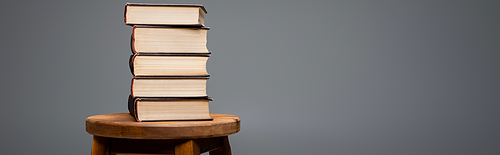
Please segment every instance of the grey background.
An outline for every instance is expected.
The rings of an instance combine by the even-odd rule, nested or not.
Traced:
[[[263,154],[337,154],[342,155],[365,154],[381,155],[394,154],[417,155],[424,154],[439,155],[500,154],[500,15],[500,1],[404,1],[400,0],[358,1],[351,0],[341,1],[289,1],[263,0],[241,1],[137,1],[132,2],[184,3],[201,3],[207,8],[206,24],[212,28],[208,34],[208,49],[214,52],[208,63],[208,71],[212,75],[208,83],[208,94],[216,100],[210,103],[211,112],[233,114],[241,118],[242,131],[229,137],[234,155]],[[90,154],[92,136],[85,132],[85,118],[91,115],[126,112],[126,102],[132,77],[128,69],[130,27],[123,25],[123,11],[126,0],[106,1],[32,1],[2,1],[0,18],[2,22],[1,93],[3,101],[0,146],[1,154]]]

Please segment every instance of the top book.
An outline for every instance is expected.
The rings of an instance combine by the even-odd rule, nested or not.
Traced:
[[[125,7],[125,24],[130,25],[161,25],[184,26],[205,26],[204,21],[204,16],[207,12],[203,5],[195,4],[156,4],[134,3],[127,3]]]

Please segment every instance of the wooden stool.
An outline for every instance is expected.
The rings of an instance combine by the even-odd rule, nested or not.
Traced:
[[[214,121],[180,121],[158,122],[136,122],[134,118],[128,113],[117,113],[115,114],[110,114],[91,116],[86,119],[86,131],[93,135],[92,155],[127,154],[154,154],[197,155],[205,152],[210,151],[210,155],[231,155],[230,145],[227,136],[239,132],[240,128],[240,120],[237,116],[211,113],[210,115]]]

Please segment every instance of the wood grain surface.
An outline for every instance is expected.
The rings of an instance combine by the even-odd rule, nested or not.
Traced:
[[[210,116],[215,119],[211,121],[177,121],[155,122],[136,122],[134,118],[128,113],[116,113],[114,114],[108,114],[92,116],[86,119],[86,131],[90,134],[97,136],[115,138],[144,139],[184,139],[207,138],[227,136],[239,132],[240,128],[240,119],[236,116],[224,114],[219,114],[211,113]]]

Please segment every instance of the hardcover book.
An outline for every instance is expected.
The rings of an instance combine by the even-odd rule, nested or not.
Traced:
[[[137,76],[132,79],[131,89],[131,93],[132,97],[206,97],[206,83],[209,76],[194,76],[172,77],[139,77]]]
[[[125,11],[124,16],[125,24],[130,25],[166,25],[189,26],[197,26],[199,27],[204,26],[204,17],[207,12],[203,6],[204,5],[192,4],[155,4],[133,3],[127,3],[125,7]]]
[[[208,97],[196,97],[174,98],[135,98],[130,95],[128,102],[128,109],[130,113],[138,122],[145,121],[161,121],[184,120],[213,120],[209,115],[209,108],[208,104],[212,99]]]
[[[207,76],[208,74],[206,67],[206,64],[210,55],[210,54],[194,54],[189,55],[183,54],[175,54],[153,55],[145,55],[135,54],[130,57],[129,62],[130,70],[134,76]]]
[[[176,27],[154,26],[134,26],[131,41],[131,47],[133,53],[210,53],[206,47],[207,41],[207,31],[210,29],[206,27],[194,28],[182,28]]]

